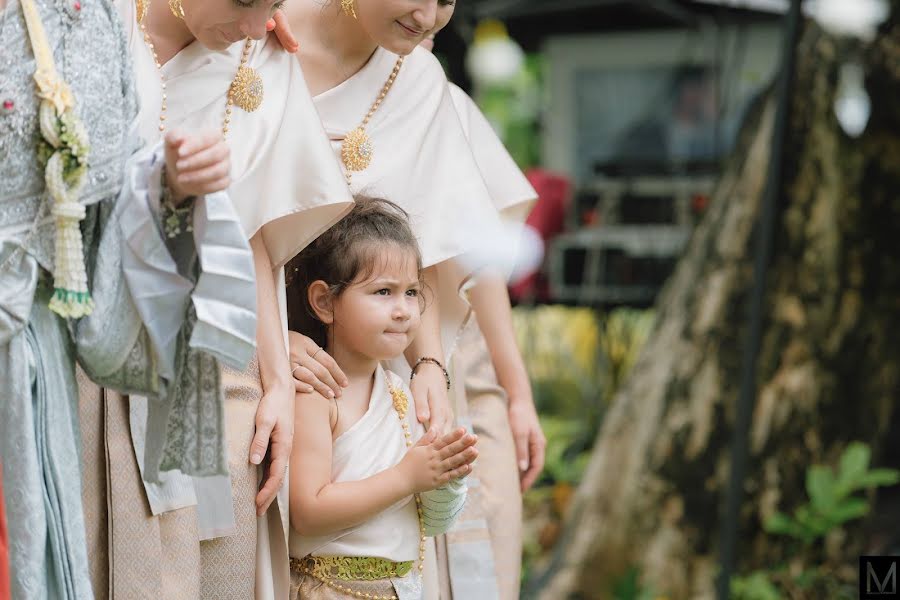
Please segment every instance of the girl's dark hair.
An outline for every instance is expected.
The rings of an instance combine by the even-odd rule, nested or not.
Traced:
[[[377,267],[377,262],[381,256],[379,250],[385,245],[394,245],[409,251],[415,256],[417,272],[422,273],[422,260],[419,246],[410,226],[408,214],[400,207],[387,200],[362,196],[354,196],[355,204],[347,215],[317,238],[287,264],[286,273],[288,317],[289,328],[311,338],[323,348],[327,342],[327,328],[318,318],[308,302],[308,286],[319,279],[326,282],[333,297],[339,296],[350,284],[370,277]]]

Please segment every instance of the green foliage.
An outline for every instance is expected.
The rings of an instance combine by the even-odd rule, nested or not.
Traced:
[[[823,465],[814,465],[807,471],[805,484],[809,502],[798,507],[792,517],[779,512],[773,515],[764,525],[767,532],[792,537],[808,545],[824,537],[832,530],[848,522],[865,516],[870,508],[868,501],[853,494],[863,490],[895,484],[900,480],[900,471],[889,469],[869,469],[871,452],[867,444],[854,442],[847,446],[840,459],[837,471]]]
[[[590,451],[578,449],[586,444],[578,443],[587,435],[586,424],[583,420],[564,419],[551,416],[541,416],[540,420],[547,442],[545,454],[545,464],[542,479],[554,483],[567,483],[573,485],[579,484],[590,457]]]
[[[601,321],[600,343],[606,366],[603,375],[604,400],[609,403],[633,367],[652,329],[655,319],[655,313],[651,310],[643,310],[627,308],[619,308],[611,312]]]
[[[757,571],[743,577],[733,577],[730,583],[730,587],[731,597],[735,600],[780,600],[782,597],[778,590],[770,580],[768,574],[762,571]]]
[[[806,472],[805,487],[809,501],[796,508],[792,516],[778,512],[765,522],[765,530],[769,533],[787,536],[800,542],[804,547],[793,555],[790,569],[783,565],[733,578],[731,582],[731,595],[737,600],[778,600],[783,597],[820,597],[838,600],[853,597],[853,587],[835,576],[835,568],[817,562],[813,544],[823,539],[832,531],[851,521],[864,517],[871,510],[868,501],[854,494],[868,489],[895,484],[900,480],[900,472],[892,469],[870,469],[871,450],[865,443],[851,442],[843,451],[836,470],[823,465],[813,465]]]
[[[497,132],[512,157],[521,169],[525,169],[540,164],[540,139],[538,127],[538,119],[541,90],[540,74],[542,70],[542,60],[539,54],[527,55],[522,70],[507,84],[479,88],[474,97],[481,110]]]
[[[636,567],[630,567],[625,574],[613,583],[612,596],[612,600],[652,600],[656,597],[652,588],[653,587],[645,586],[640,582],[640,570]]]

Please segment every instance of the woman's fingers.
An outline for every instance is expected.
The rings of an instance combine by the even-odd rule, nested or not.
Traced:
[[[299,45],[290,28],[289,22],[285,14],[281,10],[277,10],[270,21],[272,25],[271,29],[267,26],[267,30],[271,31],[274,30],[275,34],[285,51],[289,53],[294,53],[299,49]]]
[[[200,150],[191,155],[178,159],[175,166],[181,172],[185,173],[213,165],[229,158],[230,154],[229,146],[221,141],[220,142],[206,148]]]
[[[328,356],[323,350],[317,353],[315,359],[311,356],[303,360],[303,365],[307,370],[311,372],[318,381],[327,388],[330,395],[329,397],[340,397],[342,392],[342,388],[337,382],[329,370],[321,363],[317,360],[323,355]]]
[[[194,185],[198,186],[220,180],[228,176],[230,172],[230,161],[226,159],[205,167],[185,172],[178,173],[178,181],[183,185]]]
[[[180,144],[177,148],[177,155],[179,159],[185,158],[217,144],[222,143],[222,135],[220,131],[212,129],[208,129],[203,131],[190,134],[173,133],[172,136],[173,141],[182,140]],[[169,138],[167,134],[167,142]]]
[[[444,431],[449,422],[448,415],[445,409],[447,400],[444,392],[446,388],[439,387],[440,392],[433,392],[429,389],[428,399],[430,414],[429,428],[433,428],[440,433]],[[439,386],[445,385],[441,380]]]
[[[325,368],[332,378],[333,381],[340,387],[348,387],[349,381],[344,373],[333,358],[324,350],[315,345],[315,349],[309,353],[310,357],[320,365]],[[341,391],[338,388],[336,392]]]
[[[435,442],[436,435],[434,431],[427,431],[419,440],[415,446],[427,446]]]
[[[300,365],[294,364],[292,372],[292,376],[294,380],[295,388],[296,391],[302,393],[312,393],[315,388],[309,383],[305,381],[298,378],[298,372],[300,369]]]
[[[325,398],[334,398],[335,395],[332,389],[324,383],[307,367],[303,365],[296,365],[292,372],[294,379],[311,387]]]

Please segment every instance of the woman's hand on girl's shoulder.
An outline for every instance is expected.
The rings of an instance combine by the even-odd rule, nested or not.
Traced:
[[[297,332],[289,331],[288,338],[290,349],[290,363],[295,386],[297,392],[310,392],[314,390],[327,398],[339,398],[342,394],[342,388],[349,384],[346,376],[331,356],[310,338]]]

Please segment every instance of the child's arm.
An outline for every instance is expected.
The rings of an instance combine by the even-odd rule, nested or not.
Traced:
[[[461,428],[450,433],[434,444],[435,433],[427,434],[416,446],[412,447],[398,465],[360,481],[331,483],[332,446],[329,401],[316,392],[296,394],[294,442],[291,459],[290,515],[292,527],[301,535],[312,536],[324,535],[360,524],[409,495],[438,487],[469,472],[471,463],[477,454],[472,446],[476,440]]]

